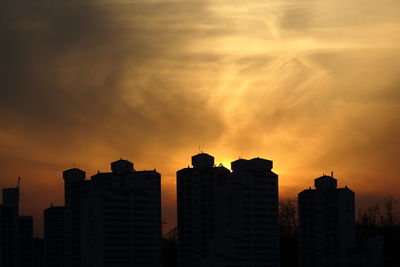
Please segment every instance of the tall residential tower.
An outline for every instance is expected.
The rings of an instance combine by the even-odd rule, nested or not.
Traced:
[[[3,189],[3,202],[0,206],[0,266],[15,267],[32,267],[33,251],[33,217],[29,216],[19,216],[19,203],[20,191],[19,186],[14,188],[7,188]]]
[[[52,206],[44,210],[44,255],[45,267],[61,267],[65,266],[64,260],[65,254],[65,231],[64,233],[65,225],[65,208],[62,206]]]
[[[217,208],[218,196],[222,191],[223,186],[226,185],[230,172],[228,169],[222,166],[214,167],[214,157],[205,153],[201,153],[192,157],[192,162],[193,168],[188,167],[177,171],[177,194],[178,234],[178,258],[179,266],[184,267],[196,267],[200,266],[200,261],[209,255],[211,240],[215,239],[218,233],[216,226],[218,212]]]
[[[251,267],[260,266],[279,266],[278,217],[278,176],[272,172],[272,161],[259,158],[248,160],[242,159],[232,162],[232,172],[222,166],[214,167],[214,157],[203,153],[192,157],[193,168],[188,168],[178,171],[177,176],[178,204],[178,234],[180,267],[198,266],[207,267],[247,266]]]
[[[355,193],[348,188],[337,188],[337,180],[332,176],[325,175],[314,180],[315,189],[308,189],[300,192],[298,196],[299,214],[300,259],[300,267],[329,267],[331,266],[340,267],[348,266],[351,250],[355,245]]]
[[[161,267],[161,188],[160,174],[154,170],[146,171],[135,171],[131,162],[122,159],[111,163],[111,172],[98,173],[92,176],[90,180],[85,180],[84,172],[77,169],[72,169],[64,172],[65,188],[65,234],[67,250],[66,259],[66,266],[94,266],[98,267],[107,266],[131,267],[144,266]]]

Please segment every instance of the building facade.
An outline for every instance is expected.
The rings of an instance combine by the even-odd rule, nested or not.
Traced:
[[[110,164],[112,172],[100,173],[92,176],[90,180],[85,180],[82,171],[78,172],[72,169],[71,173],[80,175],[71,175],[66,183],[66,210],[65,217],[66,229],[72,229],[67,237],[71,259],[76,258],[77,265],[65,265],[69,266],[94,266],[98,267],[107,266],[152,266],[156,267],[161,266],[161,185],[160,174],[154,170],[148,171],[135,171],[131,162],[124,160],[119,160]],[[75,249],[80,249],[77,257],[73,254]],[[67,204],[67,198],[69,202],[69,208]]]
[[[64,262],[65,234],[65,207],[61,206],[52,206],[44,210],[44,249],[45,267],[64,267]]]
[[[65,267],[80,267],[81,245],[80,241],[81,231],[81,211],[81,201],[87,190],[88,181],[85,180],[86,176],[85,172],[76,168],[63,171],[64,187],[65,215],[65,224],[64,233],[65,241],[64,248],[65,252],[64,257]]]
[[[15,267],[28,267],[32,266],[33,256],[33,218],[30,216],[19,216],[19,198],[20,196],[19,187],[15,188],[7,188],[3,189],[3,204],[0,204],[0,266]]]
[[[177,176],[178,206],[178,238],[180,267],[199,266],[238,266],[279,266],[278,208],[278,176],[272,172],[272,161],[259,158],[248,160],[242,159],[232,162],[232,172],[221,166],[215,168],[213,156],[202,153],[192,157],[193,168],[188,168],[178,171]]]
[[[230,172],[228,169],[222,166],[214,167],[214,157],[204,153],[192,156],[192,162],[193,168],[188,167],[177,171],[177,211],[178,219],[177,223],[178,233],[178,258],[179,266],[184,267],[196,267],[200,266],[200,262],[209,255],[211,240],[215,239],[217,234],[216,223],[218,210],[216,206],[218,195],[222,190],[222,188],[227,182]]]
[[[310,188],[299,193],[298,197],[299,213],[299,235],[300,243],[299,250],[300,266],[305,267],[343,267],[349,265],[351,251],[355,246],[355,193],[348,188],[337,188],[337,180],[331,176],[325,175],[314,180],[315,189]]]
[[[6,188],[2,190],[3,194],[3,203],[0,207],[0,254],[1,266],[6,266],[15,267],[19,266],[19,217],[19,188]]]
[[[33,263],[33,249],[34,251],[33,242],[33,217],[31,216],[19,216],[19,251],[20,249],[19,256],[20,266],[23,267],[32,267]]]

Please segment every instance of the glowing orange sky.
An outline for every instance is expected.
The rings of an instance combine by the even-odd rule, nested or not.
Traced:
[[[163,1],[155,0],[37,1],[22,0],[5,3],[0,12],[0,102],[0,168],[0,187],[14,186],[17,177],[22,176],[22,211],[26,214],[35,214],[36,232],[40,234],[41,212],[52,203],[60,206],[63,200],[61,170],[77,166],[85,170],[89,176],[100,170],[108,171],[110,162],[122,157],[134,161],[137,170],[155,168],[162,174],[164,219],[172,226],[175,222],[175,171],[190,164],[190,158],[201,147],[225,165],[239,157],[250,158],[258,156],[274,160],[274,171],[280,175],[280,196],[294,198],[299,191],[310,186],[316,176],[334,171],[340,186],[347,185],[356,192],[359,200],[367,203],[391,194],[399,198],[398,164],[400,149],[400,15],[400,2],[396,0],[233,0],[183,0]]]

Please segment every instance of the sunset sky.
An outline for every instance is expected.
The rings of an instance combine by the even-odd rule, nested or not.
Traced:
[[[88,177],[98,171],[109,171],[111,162],[121,157],[134,162],[137,170],[156,168],[162,175],[163,201],[163,217],[170,227],[175,224],[175,171],[190,165],[190,157],[202,150],[216,157],[216,162],[228,167],[237,157],[250,158],[260,156],[274,161],[274,170],[279,176],[280,198],[296,198],[298,192],[313,185],[313,178],[334,171],[340,186],[347,185],[355,191],[359,207],[381,200],[388,194],[400,199],[400,0],[68,0],[15,0],[2,3],[0,16],[0,188],[15,186],[18,176],[22,177],[21,194],[21,209],[23,214],[35,216],[35,233],[41,235],[42,210],[51,204],[63,205],[63,188],[62,171],[75,166],[86,171]]]

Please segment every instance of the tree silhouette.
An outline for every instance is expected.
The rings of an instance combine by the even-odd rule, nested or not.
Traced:
[[[163,243],[162,241],[163,247],[163,266],[166,267],[176,267],[177,265],[177,227],[172,227],[168,232],[163,235]]]
[[[398,256],[398,245],[400,242],[400,224],[396,210],[396,201],[392,196],[388,195],[384,200],[384,207],[382,210],[378,202],[368,208],[364,211],[359,211],[357,226],[357,237],[358,245],[361,246],[371,238],[375,236],[381,236],[384,240],[384,266],[400,266],[400,259]]]
[[[297,235],[298,226],[297,209],[297,203],[296,201],[291,199],[286,199],[288,200],[283,200],[279,202],[279,217],[280,231],[282,236],[287,237],[293,237]]]
[[[279,218],[280,240],[280,255],[281,267],[290,266],[298,266],[298,230],[297,201],[292,199],[285,200],[281,200],[279,203]]]
[[[391,227],[395,226],[398,222],[397,216],[396,215],[394,211],[396,200],[390,195],[388,195],[385,199],[384,205],[385,207],[385,213],[386,217],[384,219],[384,225],[387,227]]]

